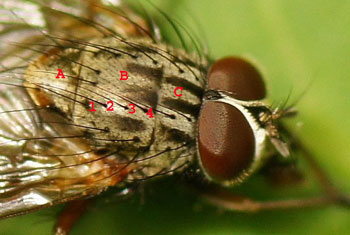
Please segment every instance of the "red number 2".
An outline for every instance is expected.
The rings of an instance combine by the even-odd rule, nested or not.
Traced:
[[[108,108],[107,106],[107,111],[113,111],[114,110],[113,107],[113,101],[109,101],[108,100],[107,105],[110,104],[111,104]]]
[[[130,114],[132,114],[136,112],[135,107],[135,105],[133,104],[129,104],[129,106],[130,106],[132,111],[129,111]]]

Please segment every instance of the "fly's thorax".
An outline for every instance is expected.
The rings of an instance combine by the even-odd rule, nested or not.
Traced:
[[[34,62],[30,64],[26,72],[25,79],[28,86],[37,89],[27,89],[37,105],[47,105],[57,107],[77,128],[82,127],[89,143],[94,146],[119,149],[121,154],[130,159],[135,158],[144,160],[139,162],[144,168],[142,174],[151,175],[162,170],[170,170],[178,167],[188,161],[192,161],[195,154],[195,132],[204,89],[207,63],[205,59],[195,55],[191,55],[179,49],[174,49],[164,44],[155,44],[148,39],[130,39],[123,41],[111,37],[95,39],[76,49],[66,49],[59,51],[49,51]],[[66,79],[56,78],[58,68],[64,71]],[[174,91],[178,86],[183,88],[181,97],[175,96]],[[108,100],[113,102],[113,112],[106,111]],[[121,80],[121,71],[126,71],[128,75],[128,80]],[[153,109],[154,118],[150,118],[146,114],[149,108]],[[96,111],[91,112],[88,105],[93,100]],[[130,113],[130,104],[135,106],[135,113]]]

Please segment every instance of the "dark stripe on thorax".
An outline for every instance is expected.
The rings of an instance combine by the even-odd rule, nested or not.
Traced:
[[[129,71],[127,72],[133,74],[133,73],[148,79],[154,82],[156,82],[158,87],[160,87],[160,84],[163,77],[163,69],[161,68],[154,68],[147,66],[142,65],[134,63],[129,63],[128,62],[126,70]]]
[[[125,117],[117,115],[116,115],[114,119],[115,122],[119,129],[123,131],[129,131],[133,132],[142,131],[146,130],[146,125],[142,120],[134,119],[129,117]]]
[[[186,133],[178,129],[173,128],[165,126],[163,126],[164,131],[166,135],[167,140],[170,141],[177,143],[191,143],[195,142],[194,138],[189,135]]]
[[[125,92],[129,94],[127,97],[132,101],[138,104],[143,105],[148,105],[152,107],[156,107],[158,102],[158,94],[156,89],[149,89],[137,86],[138,87],[133,87],[129,86],[128,88],[125,88]]]
[[[200,104],[196,105],[191,104],[183,100],[166,98],[162,100],[163,105],[167,106],[168,108],[173,109],[180,112],[187,114],[189,114],[195,117],[198,117],[199,112],[200,108]]]
[[[201,99],[203,95],[204,91],[204,89],[190,82],[189,81],[179,77],[171,76],[173,77],[167,77],[165,78],[165,82],[178,87],[183,87],[184,90],[187,91]]]

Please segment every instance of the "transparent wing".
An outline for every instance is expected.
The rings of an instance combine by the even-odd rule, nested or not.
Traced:
[[[16,0],[9,3],[0,3],[1,22],[0,29],[1,50],[0,55],[0,218],[28,212],[43,207],[83,197],[96,195],[110,186],[129,180],[139,180],[173,172],[189,163],[187,157],[194,155],[194,139],[192,135],[193,121],[188,115],[197,116],[191,107],[198,109],[201,101],[198,94],[204,82],[197,77],[199,73],[206,73],[201,58],[188,57],[182,52],[177,56],[164,45],[146,48],[158,40],[144,19],[135,14],[126,6],[118,4],[104,5],[100,1],[48,0]],[[159,114],[163,116],[156,121],[166,120],[158,136],[153,138],[147,137],[155,134],[153,125],[157,123],[145,118],[141,111],[138,118],[118,118],[121,129],[113,129],[121,138],[92,138],[108,130],[89,123],[94,123],[95,119],[90,119],[88,124],[79,125],[64,111],[71,109],[62,101],[60,108],[57,102],[50,103],[49,97],[72,102],[73,110],[79,98],[91,98],[91,94],[99,95],[100,105],[108,96],[114,96],[125,103],[122,107],[127,108],[130,102],[142,107],[148,107],[150,102],[156,102],[152,89],[136,90],[129,89],[119,90],[116,94],[101,86],[93,86],[92,82],[85,80],[85,93],[80,93],[75,89],[61,89],[58,79],[48,80],[49,75],[56,72],[50,64],[74,64],[77,70],[68,69],[76,77],[81,72],[91,73],[91,68],[74,57],[70,57],[65,54],[75,50],[82,54],[97,49],[119,58],[116,50],[136,60],[131,52],[138,52],[142,62],[149,61],[157,62],[154,57],[166,65],[157,64],[159,68],[145,69],[137,65],[130,68],[134,74],[147,73],[147,84],[158,83],[156,79],[159,72],[163,73],[163,67],[171,67],[186,74],[186,79],[191,78],[196,86],[190,86],[193,90],[194,104],[189,104],[189,108],[177,104],[178,112],[171,102],[162,104]],[[110,36],[115,42],[123,42],[123,52],[118,46],[114,48],[94,43],[93,39],[106,38]],[[143,138],[133,138],[142,131],[150,135],[144,138],[152,142],[152,147],[141,144]],[[151,44],[144,44],[137,41],[141,37]],[[81,110],[87,107],[83,102],[79,102]],[[136,38],[132,44],[124,38]],[[135,99],[143,93],[149,100],[143,98]],[[169,76],[174,73],[170,70],[164,70]],[[129,135],[126,126],[134,132]],[[174,122],[175,114],[180,121]],[[169,87],[174,86],[169,78]],[[119,1],[102,1],[108,3]],[[74,82],[73,78],[65,80]],[[107,61],[102,66],[108,66]],[[106,116],[100,115],[100,120]],[[34,79],[41,79],[39,83]],[[85,120],[86,116],[79,117]],[[124,134],[120,134],[123,128]]]
[[[156,26],[152,27],[147,23],[145,19],[136,14],[125,4],[121,1],[103,0],[105,1],[61,0],[15,0],[0,2],[0,39],[2,43],[0,45],[0,59],[2,64],[8,66],[21,63],[25,59],[33,58],[42,47],[36,46],[37,50],[25,50],[17,45],[37,45],[45,42],[58,43],[53,37],[81,39],[87,40],[89,38],[98,36],[102,37],[109,33],[117,34],[124,37],[129,36],[147,36],[155,40],[153,33],[157,30]],[[21,56],[19,59],[19,52]]]
[[[123,180],[130,170],[129,164],[120,162],[115,152],[96,153],[96,149],[85,141],[86,136],[83,131],[71,125],[68,119],[58,111],[52,108],[38,106],[34,104],[23,84],[26,66],[43,51],[41,44],[51,40],[47,33],[58,35],[62,32],[73,32],[66,29],[82,28],[75,24],[87,25],[79,20],[73,21],[74,16],[79,17],[82,13],[78,11],[82,9],[79,1],[5,1],[0,4],[0,38],[1,42],[0,67],[0,192],[0,218],[28,212],[43,207],[79,198],[98,194],[109,186],[114,185]],[[56,23],[51,19],[57,19],[57,14],[61,14],[61,21]],[[50,17],[50,13],[56,15],[56,17]],[[81,31],[74,36],[81,35]],[[87,32],[92,34],[96,32]]]
[[[9,83],[8,79],[14,80],[14,75],[7,77],[6,73],[2,73],[0,79],[0,190],[0,217],[4,217],[41,207],[81,197],[97,194],[109,186],[117,183],[128,173],[125,164],[119,164],[113,154],[109,153],[98,155],[84,141],[84,134],[75,128],[67,128],[68,122],[58,112],[46,108],[41,109],[34,105],[27,93],[20,85],[13,82]]]

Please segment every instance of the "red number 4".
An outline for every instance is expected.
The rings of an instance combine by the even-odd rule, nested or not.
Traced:
[[[147,112],[146,116],[147,115],[150,117],[148,118],[153,118],[154,116],[152,110],[152,108],[150,108]]]

